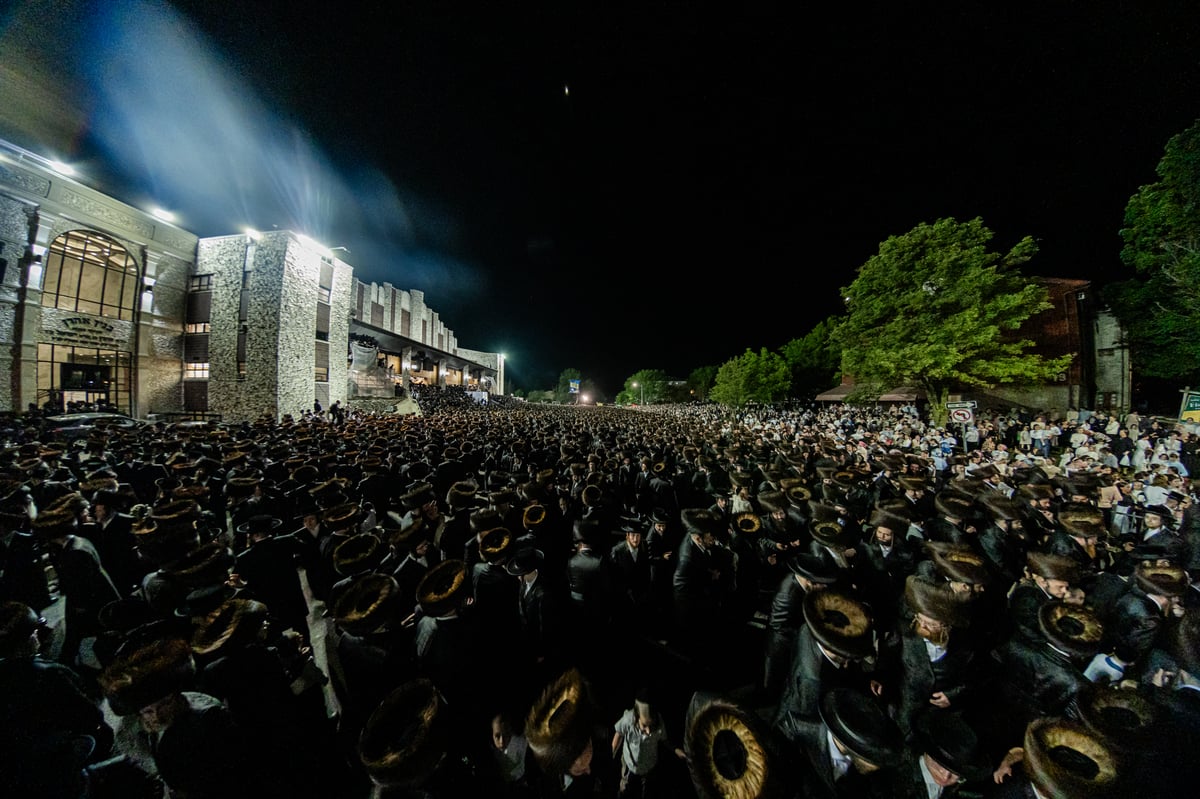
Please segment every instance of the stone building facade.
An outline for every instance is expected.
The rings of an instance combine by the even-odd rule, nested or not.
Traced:
[[[143,415],[155,408],[181,408],[182,313],[198,237],[57,173],[19,150],[0,147],[0,297],[0,334],[11,346],[0,362],[0,411],[22,411],[30,406],[103,399],[123,411]]]
[[[32,406],[55,410],[74,402],[101,403],[139,418],[191,416],[235,421],[282,415],[353,399],[347,355],[352,332],[388,339],[380,359],[393,358],[396,387],[412,381],[475,387],[485,378],[491,391],[502,391],[502,355],[459,350],[456,336],[425,302],[424,293],[362,283],[353,277],[353,268],[318,243],[291,231],[200,238],[152,214],[105,195],[55,170],[53,163],[0,140],[0,339],[11,343],[0,359],[0,412],[20,412]]]

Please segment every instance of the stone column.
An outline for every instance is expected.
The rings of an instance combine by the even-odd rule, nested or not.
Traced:
[[[49,246],[60,223],[60,219],[39,209],[30,208],[30,217],[33,241],[21,263],[22,292],[16,309],[14,336],[17,343],[13,349],[13,391],[12,406],[14,411],[20,412],[37,400],[37,355],[42,313],[41,304],[45,262]]]

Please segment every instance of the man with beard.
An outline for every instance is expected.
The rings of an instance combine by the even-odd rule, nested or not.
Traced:
[[[911,735],[917,720],[924,715],[945,712],[962,712],[967,705],[975,674],[974,653],[969,641],[951,634],[968,623],[968,616],[963,601],[955,596],[944,586],[911,575],[905,582],[904,594],[906,615],[901,616],[899,628],[888,639],[888,651],[881,653],[885,681],[896,689],[895,718],[906,737]]]
[[[879,625],[889,630],[896,620],[896,599],[901,593],[905,580],[914,571],[916,557],[906,536],[909,525],[909,519],[897,512],[880,508],[875,510],[868,522],[868,527],[873,528],[869,539],[861,546],[862,556],[855,559],[855,579],[875,611]]]

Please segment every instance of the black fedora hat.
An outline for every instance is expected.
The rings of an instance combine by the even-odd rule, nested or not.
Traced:
[[[914,729],[914,739],[923,752],[943,767],[964,780],[981,781],[991,775],[992,771],[975,731],[959,714],[928,711],[918,716]]]
[[[541,550],[530,547],[522,547],[505,563],[505,568],[508,573],[515,576],[523,576],[535,570],[539,569],[544,561],[544,554]]]
[[[840,570],[832,560],[826,557],[822,557],[806,552],[797,552],[786,558],[786,564],[791,573],[807,579],[819,585],[831,585],[838,582]]]
[[[901,760],[904,744],[903,734],[897,724],[873,698],[867,694],[850,688],[835,688],[828,691],[822,696],[819,706],[820,717],[832,736],[852,754],[875,766],[886,767],[897,765]]]
[[[246,521],[238,525],[237,532],[243,534],[264,534],[273,535],[275,531],[281,526],[282,520],[267,514],[258,514],[248,518]]]

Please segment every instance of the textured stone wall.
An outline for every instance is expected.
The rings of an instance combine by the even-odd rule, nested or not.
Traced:
[[[137,361],[137,414],[144,417],[151,413],[177,412],[183,410],[182,367],[184,319],[188,281],[193,265],[190,261],[163,253],[151,251],[147,256],[145,279],[148,285],[153,285],[153,300],[149,308],[142,308]]]
[[[267,246],[268,255],[263,256],[264,247],[253,245],[246,236],[232,236],[200,240],[195,274],[212,274],[212,299],[210,316],[208,410],[221,414],[226,421],[253,419],[262,412],[262,386],[269,383],[269,377],[262,374],[262,364],[252,370],[244,382],[237,379],[237,341],[238,339],[241,285],[248,247],[253,247],[251,283],[267,279],[257,271],[265,256],[268,257],[272,247]],[[252,330],[250,338],[272,338],[272,331]]]
[[[347,264],[337,260],[334,269],[330,300],[329,369],[329,404],[338,400],[345,404],[348,398],[347,384],[349,369],[348,358],[349,326],[354,286],[353,269]]]
[[[259,312],[264,315],[274,312],[278,314],[277,379],[278,387],[275,411],[277,416],[288,413],[296,415],[312,407],[315,396],[314,384],[316,314],[321,257],[319,253],[304,246],[294,239],[289,239],[281,272],[282,282],[277,288],[277,303],[272,307],[264,304]],[[342,355],[341,390],[344,395],[345,369],[343,346],[348,339],[348,328],[342,328],[341,339],[335,338],[332,328],[330,335],[331,352],[330,359],[331,378],[337,352]],[[267,296],[252,298],[252,327],[255,316],[254,306],[257,301],[268,302]],[[331,402],[336,399],[331,381]],[[266,358],[273,353],[261,353]]]
[[[17,331],[17,306],[20,300],[21,271],[23,257],[30,242],[30,215],[34,210],[34,206],[0,193],[0,257],[7,262],[0,288],[0,340],[10,344],[18,341]],[[0,410],[21,410],[15,407],[13,360],[20,355],[10,346],[6,353],[8,357],[0,357]]]

